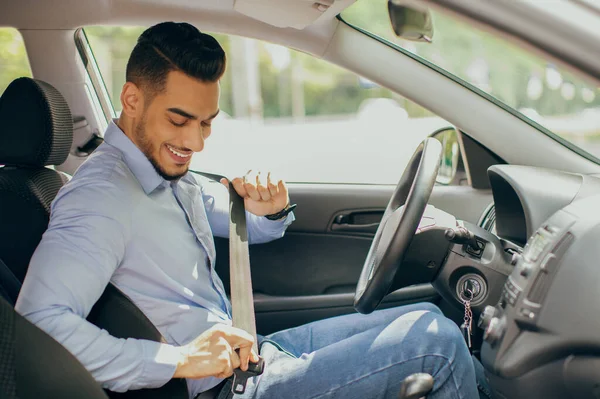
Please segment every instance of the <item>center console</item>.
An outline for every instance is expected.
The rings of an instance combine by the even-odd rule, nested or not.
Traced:
[[[531,236],[522,254],[514,254],[513,262],[516,266],[506,282],[499,300],[495,306],[487,306],[482,313],[478,324],[484,331],[484,341],[480,357],[497,398],[600,398],[600,272],[600,201],[595,197],[576,202],[557,212]]]

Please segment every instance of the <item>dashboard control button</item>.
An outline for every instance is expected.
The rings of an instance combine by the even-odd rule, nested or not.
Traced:
[[[531,264],[525,263],[521,265],[520,275],[524,277],[529,277],[533,269]]]
[[[512,296],[517,296],[520,294],[521,290],[517,285],[513,283],[512,278],[508,278],[505,284],[505,291],[509,294],[514,295]]]
[[[548,266],[553,263],[556,259],[556,257],[554,254],[550,253],[551,254],[546,255],[540,265],[540,269],[546,272],[549,272],[549,268]]]
[[[515,252],[516,253],[513,253],[511,260],[511,265],[516,266],[519,261],[522,257],[520,254]]]
[[[525,308],[521,308],[519,311],[520,314],[524,317],[531,320],[535,319],[536,315],[537,314],[533,311],[529,309]]]
[[[506,325],[506,321],[505,317],[499,318],[494,316],[490,321],[488,327],[485,331],[484,336],[484,340],[493,346],[497,342],[503,337],[505,331]]]
[[[497,313],[497,309],[495,307],[491,306],[487,305],[489,306],[486,306],[480,317],[478,321],[478,327],[484,330],[488,330],[487,329],[491,320],[495,317]]]

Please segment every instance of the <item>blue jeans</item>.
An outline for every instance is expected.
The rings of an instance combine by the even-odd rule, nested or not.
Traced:
[[[265,359],[266,367],[262,375],[248,381],[246,393],[235,398],[277,399],[281,398],[290,399],[342,398],[347,399],[388,398],[397,399],[402,381],[411,374],[424,371],[434,377],[434,388],[428,399],[478,398],[473,362],[460,331],[456,324],[446,318],[436,306],[428,303],[418,304],[377,311],[369,315],[353,314],[322,320],[259,338],[261,356]]]

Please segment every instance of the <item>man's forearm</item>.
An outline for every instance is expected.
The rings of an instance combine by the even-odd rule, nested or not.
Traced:
[[[181,352],[175,347],[165,344],[145,340],[127,339],[119,339],[111,336],[104,330],[100,329],[64,307],[57,307],[49,306],[41,310],[29,312],[29,308],[33,308],[33,304],[24,299],[20,299],[16,307],[19,312],[30,321],[46,332],[68,349],[86,368],[103,387],[118,392],[134,389],[158,387],[163,385],[171,379],[178,363],[181,359]],[[25,295],[21,298],[29,297]]]

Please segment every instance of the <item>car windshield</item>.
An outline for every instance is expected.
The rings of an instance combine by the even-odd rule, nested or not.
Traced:
[[[387,0],[360,0],[340,14],[343,20],[388,42],[394,44],[443,69],[519,112],[531,120],[596,157],[600,157],[600,92],[597,86],[576,76],[548,60],[524,50],[503,38],[481,30],[451,16],[432,11],[434,31],[432,43],[407,41],[397,37],[393,31],[388,14]]]

